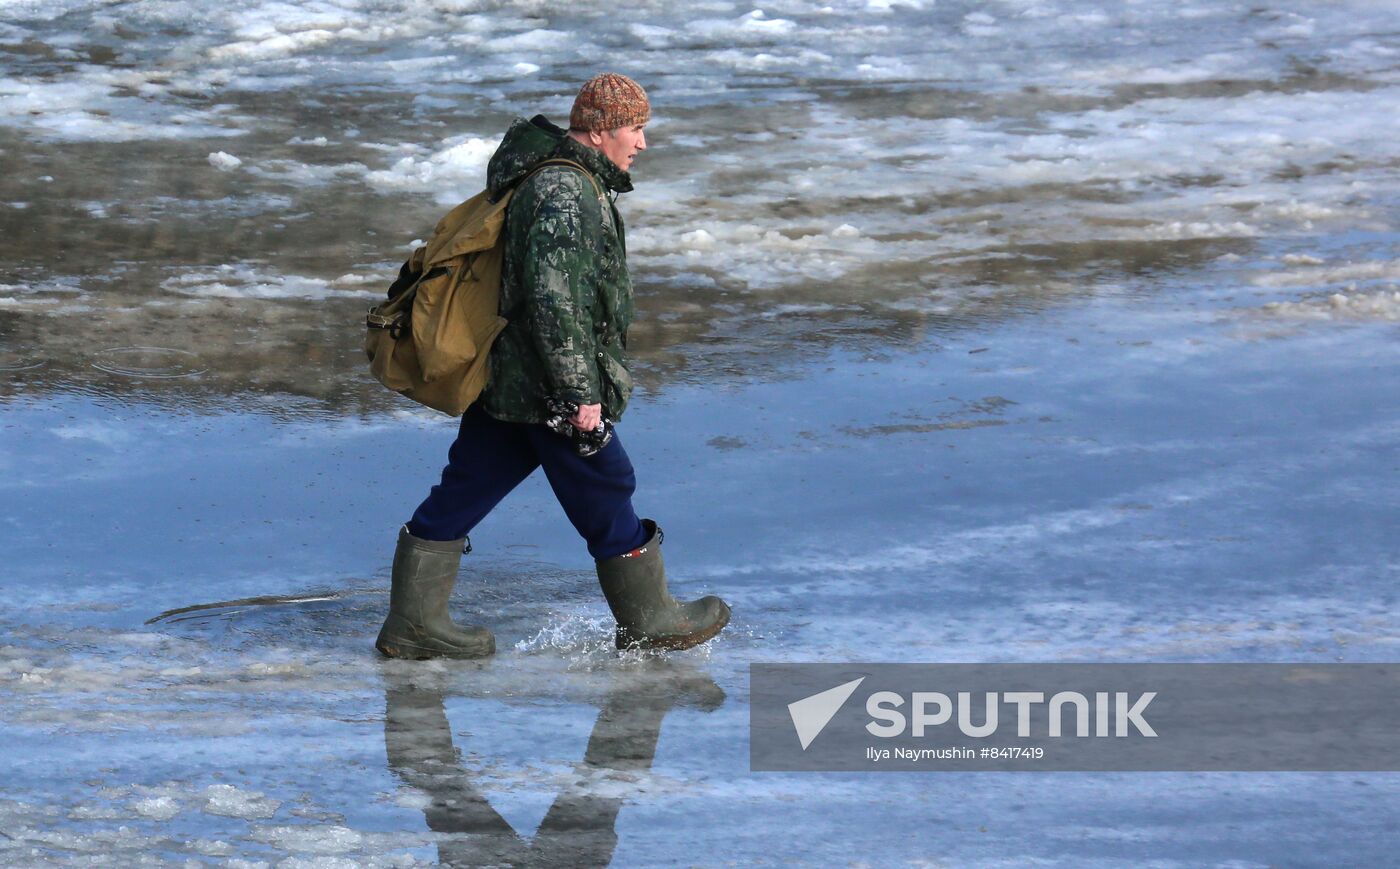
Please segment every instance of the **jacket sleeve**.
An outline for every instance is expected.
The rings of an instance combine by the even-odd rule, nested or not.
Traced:
[[[596,233],[586,213],[583,186],[589,183],[573,170],[541,173],[541,196],[528,232],[522,259],[522,281],[531,332],[550,381],[551,396],[581,405],[601,403],[601,395],[598,368],[594,358],[596,352],[592,309],[596,302]]]

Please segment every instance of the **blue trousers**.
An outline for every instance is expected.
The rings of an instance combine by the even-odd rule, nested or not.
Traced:
[[[557,499],[596,560],[610,558],[638,548],[646,542],[646,533],[630,502],[636,486],[634,469],[616,433],[607,447],[587,459],[576,454],[572,443],[540,424],[507,423],[493,418],[475,405],[464,414],[440,481],[417,509],[408,525],[409,533],[421,539],[437,541],[457,540],[465,536],[512,490],[541,465]]]

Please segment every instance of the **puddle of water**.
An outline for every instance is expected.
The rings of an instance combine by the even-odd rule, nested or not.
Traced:
[[[162,379],[187,378],[204,373],[207,369],[193,367],[193,360],[198,358],[195,353],[176,349],[138,346],[107,349],[98,352],[91,366],[100,371],[135,378]]]

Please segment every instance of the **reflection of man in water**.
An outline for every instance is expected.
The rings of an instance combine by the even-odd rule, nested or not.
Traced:
[[[405,783],[423,791],[430,800],[424,811],[428,829],[441,834],[462,834],[438,842],[441,865],[459,867],[486,865],[596,868],[608,865],[617,846],[616,821],[624,799],[590,790],[594,773],[647,771],[653,762],[664,716],[676,705],[686,703],[710,712],[724,702],[723,690],[705,675],[691,672],[638,684],[631,679],[615,683],[598,715],[579,772],[555,799],[531,842],[524,839],[474,787],[470,773],[460,767],[440,689],[418,687],[401,675],[386,690],[385,740],[389,766]]]
[[[617,621],[617,646],[687,648],[714,637],[728,622],[730,608],[716,596],[682,604],[669,595],[660,550],[662,534],[654,522],[637,518],[630,499],[636,487],[633,467],[617,436],[594,454],[584,457],[573,439],[560,436],[545,425],[551,414],[563,414],[577,431],[594,432],[621,418],[633,387],[625,352],[633,305],[622,219],[614,204],[616,195],[633,189],[628,171],[635,156],[645,149],[650,107],[645,90],[625,76],[605,72],[584,83],[573,105],[567,132],[539,117],[514,122],[488,165],[488,185],[494,196],[515,190],[507,210],[500,310],[509,323],[491,348],[491,379],[480,402],[465,413],[440,481],[401,531],[393,565],[390,613],[375,645],[388,657],[485,656],[494,652],[494,638],[487,628],[455,626],[446,609],[468,532],[507,494],[541,465],[558,500],[595,559],[600,584]]]

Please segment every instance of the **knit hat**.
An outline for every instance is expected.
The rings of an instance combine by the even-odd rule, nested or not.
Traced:
[[[604,131],[648,122],[650,116],[649,98],[643,88],[629,77],[615,73],[602,73],[587,81],[581,88],[571,109],[569,123],[571,129],[586,131]]]

